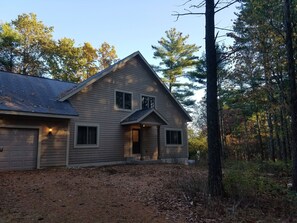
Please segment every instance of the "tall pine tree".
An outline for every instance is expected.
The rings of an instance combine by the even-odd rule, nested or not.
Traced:
[[[161,60],[159,64],[156,68],[157,71],[162,73],[163,77],[163,80],[168,87],[170,92],[185,106],[192,106],[196,101],[190,98],[195,94],[194,93],[195,86],[191,83],[187,82],[185,78],[187,78],[189,70],[195,67],[199,62],[199,58],[194,54],[197,53],[199,49],[195,44],[188,44],[187,41],[189,37],[188,35],[184,36],[174,28],[166,31],[166,38],[162,37],[158,42],[160,46],[152,46],[154,53],[154,58]]]

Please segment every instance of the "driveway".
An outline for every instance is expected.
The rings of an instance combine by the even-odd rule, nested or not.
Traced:
[[[0,222],[85,222],[177,222],[184,222],[183,218],[178,213],[178,206],[170,208],[162,208],[162,203],[169,203],[166,199],[166,189],[171,182],[183,168],[189,168],[185,166],[175,165],[156,164],[158,165],[126,165],[92,168],[70,169],[53,169],[26,171],[0,172]],[[176,205],[183,206],[177,201],[171,201]]]

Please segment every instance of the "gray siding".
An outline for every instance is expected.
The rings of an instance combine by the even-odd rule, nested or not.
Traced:
[[[151,126],[153,127],[146,127],[141,130],[143,130],[142,139],[142,146],[145,152],[145,155],[150,157],[152,159],[157,160],[158,158],[158,150],[157,131],[157,127],[155,126]]]
[[[70,149],[69,164],[82,164],[113,161],[122,161],[131,148],[127,140],[131,136],[127,130],[129,128],[121,126],[120,121],[133,112],[131,111],[116,110],[114,104],[115,90],[131,92],[133,97],[132,103],[133,111],[139,109],[141,106],[140,99],[142,94],[156,96],[156,108],[160,113],[169,123],[168,127],[181,129],[183,132],[183,145],[176,147],[165,147],[165,130],[163,125],[161,128],[161,158],[171,158],[175,157],[182,158],[187,158],[188,154],[187,147],[186,118],[184,114],[178,109],[176,104],[143,62],[137,58],[133,58],[126,63],[127,64],[116,71],[110,73],[96,82],[85,88],[80,92],[72,96],[69,100],[78,113],[79,117],[71,120],[70,127]],[[75,122],[98,123],[100,126],[99,147],[91,148],[74,148],[74,140]],[[145,139],[144,144],[149,154],[156,155],[157,141],[156,128],[154,127],[143,131],[152,134],[151,138]]]
[[[61,166],[66,166],[67,141],[68,129],[68,120],[61,119],[43,118],[24,117],[5,115],[0,115],[0,127],[21,127],[23,128],[27,126],[32,126],[41,127],[41,139],[39,139],[40,143],[40,167]],[[50,127],[52,128],[52,135],[47,134]]]

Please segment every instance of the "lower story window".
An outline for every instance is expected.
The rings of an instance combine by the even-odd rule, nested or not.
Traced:
[[[180,130],[166,130],[166,144],[169,145],[182,145],[182,131]]]
[[[75,144],[78,148],[80,146],[87,147],[91,147],[98,146],[99,144],[99,127],[100,126],[96,125],[77,124],[76,125],[76,131]]]

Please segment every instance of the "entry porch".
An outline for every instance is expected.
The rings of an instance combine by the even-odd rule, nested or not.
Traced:
[[[161,153],[161,126],[168,124],[166,120],[154,109],[142,109],[134,112],[122,121],[121,124],[124,129],[124,157],[128,160],[159,160]]]

